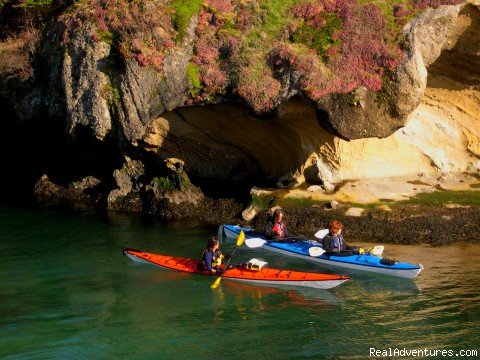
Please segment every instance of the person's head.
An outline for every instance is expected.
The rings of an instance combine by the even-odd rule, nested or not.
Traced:
[[[276,209],[273,214],[273,217],[276,222],[282,222],[284,217],[284,212],[280,209]]]
[[[329,228],[330,233],[335,235],[340,233],[344,227],[342,223],[340,221],[336,220],[332,220],[328,225],[328,230]]]
[[[207,247],[208,249],[217,250],[219,247],[219,241],[217,237],[215,236],[216,237],[211,237],[208,241]]]

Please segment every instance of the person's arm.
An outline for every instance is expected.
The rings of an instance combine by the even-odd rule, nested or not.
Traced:
[[[331,251],[334,252],[339,252],[343,249],[341,249],[341,245],[339,235],[335,235],[337,236],[333,236],[331,243]]]
[[[339,236],[340,240],[339,238],[340,245],[339,247],[341,251],[348,249],[349,247],[346,243],[346,242],[342,234],[340,234]]]
[[[332,239],[330,235],[326,235],[322,240],[322,244],[323,248],[326,252],[331,252],[332,250]]]
[[[209,251],[205,253],[205,265],[206,269],[210,272],[214,272],[214,269],[212,267],[213,254]]]
[[[267,223],[265,225],[265,230],[264,228],[265,235],[267,239],[272,239],[274,236],[273,229],[272,231],[273,225],[274,225],[272,221],[267,221]]]
[[[290,236],[290,232],[289,234],[288,228],[285,224],[284,226],[284,237],[289,238]]]

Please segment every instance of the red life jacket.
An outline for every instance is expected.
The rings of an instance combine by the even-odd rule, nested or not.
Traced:
[[[285,226],[283,222],[279,223],[276,223],[274,227],[272,229],[273,232],[277,234],[276,236],[281,238],[285,237]]]

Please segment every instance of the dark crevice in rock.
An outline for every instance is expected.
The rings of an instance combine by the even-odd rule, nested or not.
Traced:
[[[106,179],[111,178],[112,171],[121,166],[123,160],[123,156],[115,144],[115,139],[108,136],[102,141],[95,138],[89,128],[84,126],[77,126],[73,135],[73,138],[69,139],[63,135],[64,142],[60,144],[55,154],[51,156],[47,171],[49,175],[55,183],[64,184],[77,180],[90,175],[102,179]]]

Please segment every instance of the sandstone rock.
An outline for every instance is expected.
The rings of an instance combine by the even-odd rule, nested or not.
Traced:
[[[352,207],[348,209],[345,214],[347,216],[356,217],[358,217],[362,216],[365,211],[366,210],[362,208]]]
[[[313,186],[309,186],[306,190],[307,192],[311,192],[313,193],[317,192],[322,193],[325,191],[322,186],[318,185],[311,185]]]
[[[389,207],[389,206],[385,204],[382,204],[378,206],[377,205],[377,209],[383,211],[389,212],[393,210]]]
[[[145,133],[142,140],[147,144],[148,148],[157,148],[162,146],[169,132],[169,122],[164,118],[160,117],[150,122],[146,129]]]
[[[447,38],[450,32],[452,32],[461,6],[441,6],[435,9],[427,9],[405,26],[403,33],[409,44],[402,65],[397,69],[396,73],[397,81],[393,84],[393,93],[398,99],[395,106],[398,114],[402,116],[408,115],[419,103],[425,90],[427,82],[427,67],[436,60],[447,45]]]
[[[335,209],[341,204],[338,201],[334,200],[333,200],[329,202],[329,206],[331,209]]]
[[[251,204],[243,211],[242,212],[242,218],[246,221],[250,221],[262,210],[263,210],[261,206],[258,204]]]

